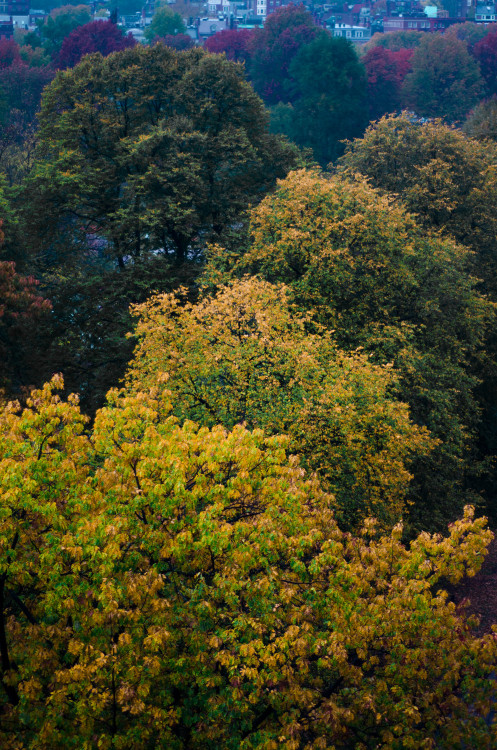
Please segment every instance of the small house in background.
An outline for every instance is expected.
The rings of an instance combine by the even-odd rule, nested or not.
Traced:
[[[475,22],[496,22],[496,11],[495,4],[488,4],[486,5],[477,5],[475,12]]]
[[[364,26],[354,26],[343,23],[337,23],[327,26],[334,37],[342,37],[354,43],[361,44],[368,42],[371,38],[371,28]]]
[[[187,32],[193,38],[201,43],[211,36],[220,31],[229,29],[230,25],[228,19],[202,18],[197,20],[197,25],[192,29],[188,28]]]
[[[29,14],[29,0],[0,0],[0,23],[6,22],[13,26],[13,28],[19,28],[28,29],[30,21]],[[8,34],[6,26],[4,31]]]
[[[13,37],[14,29],[12,21],[6,21],[0,20],[0,39],[10,39]]]

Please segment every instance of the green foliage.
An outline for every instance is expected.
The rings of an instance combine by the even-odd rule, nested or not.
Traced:
[[[39,25],[39,30],[43,46],[46,52],[52,59],[56,58],[60,50],[63,40],[77,27],[91,22],[90,7],[86,5],[67,5],[54,10],[46,20],[45,22]]]
[[[200,269],[196,264],[180,266],[169,264],[161,258],[150,258],[127,265],[124,271],[108,268],[96,263],[64,270],[65,274],[44,277],[43,291],[52,301],[52,315],[37,327],[37,346],[33,347],[32,354],[36,361],[36,375],[39,382],[49,378],[52,372],[63,371],[67,392],[78,391],[84,412],[92,416],[104,404],[107,391],[122,380],[134,346],[127,336],[134,326],[129,310],[129,305],[144,302],[152,292],[169,292],[181,285],[192,284]]]
[[[462,23],[452,24],[444,33],[445,36],[450,37],[454,37],[465,42],[470,49],[488,33],[488,25],[471,22]]]
[[[495,285],[497,274],[494,237],[497,229],[494,185],[497,174],[497,148],[488,141],[483,149],[480,143],[466,137],[457,129],[448,127],[439,121],[418,124],[405,113],[398,117],[387,117],[370,127],[363,138],[349,144],[341,162],[341,167],[364,174],[375,187],[400,197],[410,211],[416,214],[420,223],[426,228],[440,230],[473,250],[475,254],[468,256],[469,264],[476,276],[483,280],[483,290],[497,302],[497,289]]]
[[[186,27],[182,18],[179,13],[175,12],[170,8],[166,6],[158,9],[155,13],[150,24],[145,29],[145,36],[148,41],[152,41],[156,37],[164,37],[168,35],[175,35],[181,33],[186,33]]]
[[[441,750],[467,746],[491,750],[495,745],[495,729],[484,721],[496,698],[495,681],[489,679],[497,654],[495,637],[476,638],[439,586],[442,577],[454,581],[477,570],[491,535],[469,509],[444,538],[422,534],[407,548],[400,542],[401,526],[381,537],[369,521],[359,539],[340,532],[332,515],[332,499],[285,454],[286,440],[237,426],[231,431],[176,424],[165,394],[110,392],[108,406],[98,414],[91,437],[84,434],[85,424],[74,396],[65,404],[53,392],[61,383],[59,378],[32,396],[23,412],[10,405],[1,411],[0,628],[2,707],[1,743],[4,748],[160,748],[164,750],[265,747],[269,750],[294,750],[299,747],[422,747],[436,741]]]
[[[436,34],[426,34],[414,52],[411,61],[413,70],[406,77],[403,87],[403,97],[405,104],[421,116],[432,117],[442,117],[451,122],[461,121],[483,95],[484,85],[477,62],[470,56],[465,43],[456,37],[440,36]]]
[[[391,368],[374,366],[365,355],[358,353],[348,355],[338,349],[329,334],[311,335],[306,333],[306,320],[292,314],[287,302],[285,288],[246,278],[220,291],[215,298],[207,297],[194,306],[172,295],[155,297],[134,310],[140,316],[136,332],[139,341],[128,377],[135,391],[150,387],[165,374],[165,385],[174,398],[173,413],[183,422],[186,418],[210,427],[220,424],[229,429],[242,422],[250,428],[260,427],[270,434],[287,433],[290,437],[289,450],[303,456],[304,466],[316,471],[335,498],[340,524],[351,527],[370,514],[390,526],[398,521],[405,507],[405,495],[411,477],[406,468],[412,455],[425,455],[433,446],[425,430],[420,430],[410,423],[405,405],[398,403],[392,394],[396,383]]]
[[[221,250],[213,252],[212,265],[222,270],[211,278],[222,282],[234,274],[255,273],[270,281],[287,283],[292,298],[302,310],[314,311],[319,321],[334,330],[338,346],[349,352],[363,346],[378,363],[392,362],[400,374],[399,395],[409,405],[414,422],[426,426],[441,443],[431,454],[414,465],[414,482],[410,496],[413,501],[412,520],[422,524],[440,526],[453,517],[464,501],[466,473],[473,465],[475,447],[474,434],[479,415],[474,393],[477,383],[473,366],[481,355],[489,322],[493,317],[493,307],[475,291],[475,280],[467,273],[467,250],[448,239],[425,233],[396,201],[372,189],[363,179],[350,180],[338,177],[329,180],[317,173],[300,171],[291,174],[274,195],[267,197],[252,214],[252,242],[245,254],[228,256]]]
[[[362,134],[368,119],[367,114],[365,73],[352,44],[344,39],[322,34],[310,43],[302,47],[291,62],[289,70],[292,79],[295,98],[293,106],[291,130],[288,134],[298,145],[312,148],[316,159],[323,166],[337,158],[343,151],[342,139]]]
[[[395,51],[402,49],[409,49],[418,47],[425,36],[425,32],[409,30],[384,33],[375,33],[367,44],[360,47],[362,53],[366,52],[375,47],[380,46]]]
[[[197,49],[179,53],[161,44],[150,47],[137,47],[103,58],[99,55],[88,56],[74,69],[61,73],[46,90],[41,110],[38,159],[26,184],[23,199],[29,244],[39,252],[40,244],[46,253],[69,256],[88,244],[89,235],[105,240],[110,255],[124,265],[126,256],[136,258],[150,252],[175,256],[178,261],[202,249],[209,238],[219,237],[240,219],[249,202],[258,200],[295,161],[295,149],[267,132],[267,116],[262,103],[244,79],[242,67]]]

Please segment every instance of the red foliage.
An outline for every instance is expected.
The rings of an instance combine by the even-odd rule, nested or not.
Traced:
[[[33,276],[24,277],[15,272],[15,263],[11,261],[0,261],[0,326],[4,326],[12,323],[37,317],[41,313],[51,310],[51,303],[36,293],[36,289],[39,283]]]
[[[485,37],[475,44],[471,51],[476,60],[480,63],[480,68],[482,76],[485,82],[490,95],[497,94],[497,29],[492,29]]]
[[[64,39],[57,62],[58,68],[67,68],[74,67],[84,55],[99,52],[105,57],[111,53],[135,46],[136,42],[130,33],[126,37],[114,23],[107,21],[94,21],[76,28]]]
[[[312,17],[302,6],[289,5],[279,9],[268,17],[263,29],[255,29],[248,43],[248,48],[252,58],[252,63],[250,69],[250,77],[257,93],[269,104],[275,104],[280,101],[292,101],[292,84],[288,70],[291,62],[301,47],[313,41],[319,33],[326,33],[316,26]]]
[[[211,37],[207,39],[204,46],[211,53],[225,53],[227,59],[237,62],[246,62],[251,58],[248,49],[248,45],[254,32],[248,29],[232,30],[227,29],[218,32]]]
[[[26,359],[25,347],[35,334],[35,324],[41,317],[52,309],[51,303],[36,293],[36,288],[39,283],[33,276],[25,277],[16,273],[14,262],[0,261],[0,388],[18,379],[18,373]],[[3,240],[3,234],[0,221],[0,246]]]
[[[363,59],[367,77],[367,93],[371,119],[376,119],[389,112],[395,112],[401,108],[401,87],[405,77],[411,70],[411,59],[414,49],[402,49],[395,51],[378,46],[369,50]]]
[[[32,122],[39,107],[42,92],[44,88],[53,79],[55,72],[52,66],[30,67],[20,60],[3,69],[0,65],[0,86],[5,93],[9,108],[18,110],[26,122]]]
[[[0,69],[10,67],[11,65],[20,63],[21,61],[18,44],[14,40],[0,39]]]

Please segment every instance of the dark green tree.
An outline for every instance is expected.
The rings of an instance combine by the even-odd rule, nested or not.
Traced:
[[[293,108],[290,136],[300,146],[312,148],[315,157],[323,166],[337,158],[343,151],[342,139],[361,135],[368,121],[365,72],[351,43],[343,38],[335,38],[323,33],[309,44],[302,47],[293,60],[289,69],[292,78],[295,97]]]
[[[30,218],[31,247],[42,247],[49,262],[82,250],[103,253],[117,260],[120,266],[149,252],[175,257],[179,263],[234,227],[249,203],[258,201],[293,164],[297,150],[267,131],[268,118],[262,103],[244,79],[243,68],[219,56],[209,55],[198,49],[178,53],[162,44],[149,48],[140,46],[102,58],[99,54],[88,56],[76,68],[59,74],[45,92],[40,119],[39,148],[36,163],[22,195]]]

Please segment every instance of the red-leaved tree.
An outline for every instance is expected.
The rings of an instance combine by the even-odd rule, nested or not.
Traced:
[[[13,64],[21,62],[18,44],[14,40],[6,39],[0,39],[0,69],[9,67]]]
[[[227,29],[218,32],[206,40],[205,47],[210,53],[225,53],[227,59],[237,62],[250,62],[250,54],[247,46],[254,33],[248,29],[233,30]]]
[[[380,119],[384,114],[395,112],[401,109],[401,87],[405,77],[412,67],[410,62],[414,49],[407,49],[391,50],[381,46],[377,46],[368,51],[362,60],[366,70],[367,80],[367,96],[369,107],[369,116],[371,120]]]
[[[126,37],[118,26],[108,21],[94,21],[74,29],[64,40],[57,61],[58,67],[63,69],[73,67],[78,64],[84,55],[99,52],[105,57],[111,53],[135,46],[136,42],[130,33]]]
[[[292,83],[289,73],[290,63],[301,48],[314,40],[318,34],[326,33],[316,26],[310,13],[306,11],[303,5],[289,5],[279,9],[273,14],[269,15],[263,28],[254,29],[248,48],[252,58],[249,70],[249,76],[257,93],[270,105],[293,100]]]
[[[475,44],[472,50],[472,54],[479,63],[481,74],[485,82],[489,95],[497,94],[497,29],[492,29],[486,36]]]
[[[25,277],[16,273],[14,262],[6,261],[0,261],[0,388],[8,387],[11,391],[17,389],[21,385],[28,385],[29,375],[26,360],[32,349],[33,338],[36,334],[36,324],[40,318],[51,310],[51,303],[37,293],[38,280],[31,276]],[[3,234],[0,221],[0,245],[3,241]]]

